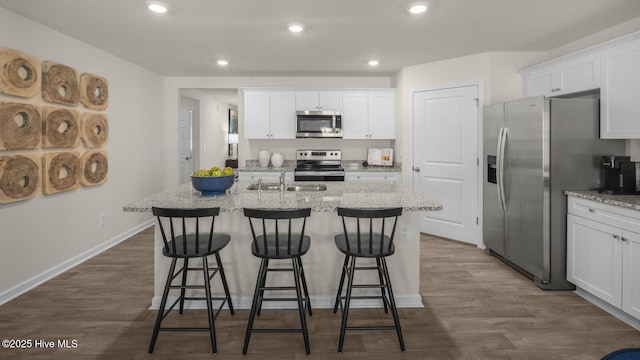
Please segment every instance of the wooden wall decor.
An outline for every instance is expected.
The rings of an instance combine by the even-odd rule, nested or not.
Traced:
[[[0,92],[8,95],[29,98],[34,96],[41,92],[41,62],[36,58],[28,54],[4,47],[0,47]]]
[[[77,74],[75,70],[68,66],[48,61],[44,61],[42,65],[42,99],[49,102],[73,106],[79,105],[79,87]]]
[[[80,184],[80,173],[79,154],[76,152],[57,152],[53,153],[44,153],[42,156],[42,173],[43,183],[42,190],[44,194],[53,194],[73,190],[78,188]]]
[[[31,55],[0,45],[0,205],[32,198],[41,193],[47,195],[74,190],[81,186],[88,187],[106,183],[108,178],[108,155],[106,150],[109,134],[109,124],[107,112],[109,95],[108,80],[103,77],[85,72],[80,75],[71,67],[51,61],[42,61]],[[15,102],[15,97],[28,98],[25,103]]]
[[[85,112],[81,114],[81,138],[84,146],[88,148],[104,147],[107,143],[109,130],[107,115],[102,113]]]
[[[42,121],[40,108],[33,105],[10,102],[0,102],[0,150],[12,150],[35,149],[40,147],[42,135]]]
[[[39,159],[32,155],[6,155],[0,157],[0,203],[10,203],[29,199],[34,197],[40,192],[41,180],[41,171]]]
[[[104,151],[85,151],[80,159],[81,173],[82,174],[80,181],[81,185],[85,187],[103,184],[107,181],[108,165],[107,153]]]
[[[75,110],[70,109],[45,106],[43,109],[43,148],[73,148],[80,145],[80,129],[79,112]]]
[[[90,109],[101,110],[105,110],[108,105],[108,81],[104,78],[93,74],[83,73],[80,77],[80,102],[86,107]]]

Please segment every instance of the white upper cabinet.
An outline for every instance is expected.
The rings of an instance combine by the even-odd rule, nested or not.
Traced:
[[[295,139],[296,124],[295,111],[295,91],[274,91],[252,90],[245,90],[244,101],[244,138],[249,139]]]
[[[343,92],[343,139],[395,139],[395,90],[389,90],[355,91],[347,91]]]
[[[271,134],[270,125],[270,91],[254,91],[244,90],[244,125],[242,130],[245,138],[248,139],[268,139]]]
[[[295,139],[296,135],[295,97],[295,91],[271,91],[270,97],[271,109],[271,139]]]
[[[564,58],[527,69],[521,71],[524,87],[524,97],[531,97],[543,95],[549,97],[562,95],[596,89],[600,86],[600,54],[596,53],[580,56],[576,56],[568,58]]]
[[[395,139],[395,91],[381,90],[377,91],[369,91],[369,139]]]
[[[345,91],[343,94],[343,115],[342,119],[343,137],[349,139],[367,139],[366,135],[368,132],[368,109],[368,93],[365,91]]]
[[[602,73],[601,102],[600,137],[608,139],[635,139],[640,138],[640,39],[625,45],[610,49],[602,53]]]
[[[338,91],[313,91],[297,91],[295,97],[296,95],[295,103],[296,101],[295,109],[302,111],[306,110],[323,111],[342,111],[343,107],[342,100],[342,92]]]

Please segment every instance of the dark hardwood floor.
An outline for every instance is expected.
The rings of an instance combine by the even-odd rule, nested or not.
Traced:
[[[43,340],[56,342],[55,348],[0,349],[0,359],[353,359],[597,359],[614,350],[629,347],[640,347],[640,333],[569,291],[541,291],[532,282],[476,247],[430,236],[423,236],[421,247],[421,291],[425,308],[399,310],[407,351],[401,353],[394,332],[360,332],[348,334],[343,354],[336,353],[341,319],[328,309],[316,309],[309,319],[311,355],[306,357],[300,334],[253,334],[248,356],[240,355],[249,311],[237,311],[235,317],[224,311],[216,322],[219,349],[215,357],[211,352],[206,332],[190,333],[161,333],[153,355],[148,355],[147,350],[156,312],[148,310],[153,290],[152,229],[148,229],[0,307],[0,339]],[[297,313],[293,311],[265,311],[259,320],[297,327]],[[368,322],[389,321],[381,309],[356,309],[351,312],[354,323],[358,319]],[[191,310],[181,317],[191,322],[206,322],[205,311]],[[70,348],[58,348],[57,340],[69,340]],[[75,349],[71,340],[78,341]]]

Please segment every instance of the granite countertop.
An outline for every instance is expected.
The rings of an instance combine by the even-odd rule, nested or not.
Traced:
[[[596,191],[566,191],[564,192],[567,196],[571,196],[583,199],[595,201],[607,204],[621,207],[640,211],[640,195],[616,195],[606,194],[600,193]]]
[[[399,183],[379,182],[330,182],[324,183],[327,187],[327,191],[291,191],[265,190],[259,191],[245,189],[253,182],[236,182],[224,195],[210,196],[202,196],[200,192],[193,189],[190,183],[184,184],[177,188],[158,193],[141,200],[125,204],[122,209],[126,212],[150,212],[152,206],[162,207],[185,208],[220,207],[221,212],[241,212],[244,207],[263,208],[305,208],[309,207],[316,212],[332,212],[338,207],[373,208],[401,207],[406,211],[436,211],[442,209],[442,205],[411,189]],[[315,182],[295,182],[286,184],[288,186],[318,184]]]

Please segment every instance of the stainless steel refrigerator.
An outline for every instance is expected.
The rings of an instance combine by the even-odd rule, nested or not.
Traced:
[[[483,127],[484,170],[483,185],[483,241],[488,251],[504,260],[511,265],[531,276],[539,287],[545,289],[573,289],[574,285],[566,281],[566,197],[563,190],[586,190],[599,188],[600,179],[599,155],[625,155],[625,140],[599,140],[599,99],[548,99],[537,97],[487,106],[484,108]]]

